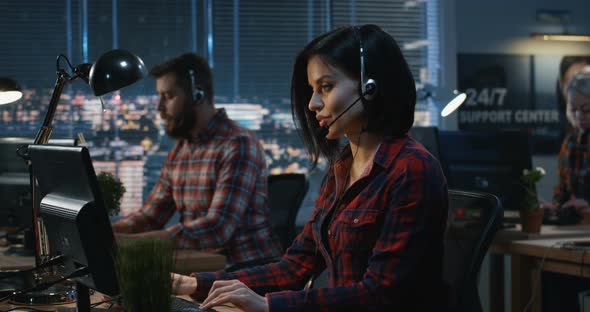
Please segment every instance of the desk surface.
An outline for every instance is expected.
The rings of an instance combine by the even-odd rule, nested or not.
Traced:
[[[75,304],[61,305],[54,305],[44,306],[40,305],[26,306],[20,306],[9,304],[4,303],[0,303],[0,309],[4,310],[19,311],[31,311],[30,308],[33,308],[45,311],[57,311],[61,308],[70,308],[75,307]],[[227,312],[239,312],[243,310],[237,308],[232,305],[223,305],[208,311]],[[91,304],[100,302],[104,300],[101,294],[96,293],[91,296]],[[187,300],[191,300],[191,298],[187,296],[181,296],[179,297]],[[98,308],[108,308],[108,304],[103,304],[105,305],[98,306]]]
[[[550,239],[557,238],[578,237],[587,236],[590,238],[590,225],[570,225],[566,226],[546,225],[542,225],[540,233],[528,233],[522,232],[520,223],[514,228],[503,229],[499,230],[494,238],[493,245],[504,244],[519,240],[527,240]]]
[[[183,274],[188,274],[194,272],[199,272],[214,271],[223,269],[226,263],[226,258],[222,255],[213,253],[190,250],[175,250],[175,262],[174,271]],[[0,247],[0,271],[5,270],[18,270],[30,268],[34,266],[34,258],[30,257],[12,256],[4,255],[4,251],[9,248],[4,247]],[[33,307],[49,311],[54,311],[59,308],[66,308],[74,305],[56,306],[35,306]],[[230,312],[235,311],[242,311],[234,307],[220,307],[213,310],[221,312],[226,311]],[[0,309],[5,310],[19,307],[17,306],[4,303],[0,303]],[[102,300],[101,294],[100,297],[92,296],[92,302],[98,302]],[[17,309],[12,311],[31,311],[24,308],[21,310]]]
[[[213,253],[190,250],[175,250],[175,263],[174,270],[176,273],[187,274],[194,272],[204,272],[220,270],[224,268],[226,261],[225,256]],[[30,268],[34,266],[34,258],[32,257],[8,256],[3,253],[7,248],[0,248],[0,270],[17,270]]]
[[[541,259],[558,261],[566,263],[570,263],[586,267],[590,266],[590,248],[571,248],[562,246],[564,242],[575,241],[588,241],[590,236],[583,237],[575,237],[551,239],[529,240],[513,241],[509,248],[510,254],[515,255],[529,256]],[[579,275],[581,272],[579,269],[574,272],[561,272],[565,274]]]

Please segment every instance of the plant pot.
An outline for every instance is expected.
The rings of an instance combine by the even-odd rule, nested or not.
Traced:
[[[540,233],[544,212],[542,209],[537,209],[533,210],[520,210],[520,217],[522,228],[522,232],[531,233]]]
[[[580,210],[581,219],[580,224],[585,225],[590,225],[590,209],[585,209],[581,211]]]

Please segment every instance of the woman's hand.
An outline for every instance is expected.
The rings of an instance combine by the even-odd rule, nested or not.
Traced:
[[[200,307],[202,309],[206,309],[227,303],[231,303],[242,310],[249,312],[268,312],[269,310],[268,303],[265,297],[260,296],[250,289],[248,287],[238,280],[227,280],[225,281],[215,281],[212,286],[208,296]]]
[[[132,230],[132,228],[126,224],[122,222],[118,222],[111,225],[112,231],[115,233],[122,233],[129,234],[133,233]]]
[[[172,283],[172,295],[190,295],[196,292],[197,287],[197,283],[196,278],[188,276],[178,274],[174,273],[171,273]]]
[[[577,198],[574,196],[572,196],[571,199],[566,202],[562,205],[562,208],[574,207],[578,212],[582,212],[585,210],[589,209],[590,207],[589,203],[585,200],[581,198]]]
[[[555,210],[555,209],[559,208],[559,204],[554,202],[541,202],[539,205],[541,209]]]

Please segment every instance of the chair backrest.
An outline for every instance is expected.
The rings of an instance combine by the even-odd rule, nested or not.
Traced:
[[[433,156],[440,160],[440,149],[438,129],[437,127],[423,127],[415,126],[410,129],[410,133],[412,137],[417,141],[421,143]]]
[[[494,195],[486,193],[455,190],[449,190],[449,211],[444,241],[443,277],[450,289],[450,311],[482,311],[481,303],[479,297],[477,288],[478,276],[483,259],[500,225],[503,207],[499,199]]]
[[[295,228],[296,217],[302,202],[307,192],[309,186],[307,178],[305,174],[279,174],[268,176],[268,195],[270,211],[270,216],[273,229],[279,238],[284,250],[289,247],[296,235]]]

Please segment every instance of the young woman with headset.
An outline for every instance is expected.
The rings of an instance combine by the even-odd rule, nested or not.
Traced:
[[[446,294],[442,280],[443,233],[445,229],[448,204],[447,185],[439,164],[422,146],[406,134],[413,124],[416,96],[414,79],[397,43],[390,35],[373,24],[360,27],[343,27],[321,35],[310,42],[296,58],[293,74],[291,95],[293,116],[315,164],[322,156],[330,163],[309,221],[279,262],[234,272],[194,273],[191,277],[173,274],[173,293],[188,295],[204,301],[201,307],[205,309],[230,302],[246,311],[325,311],[362,310],[431,311],[445,306]],[[308,289],[305,283],[327,269],[328,287]],[[341,149],[339,142],[344,135],[349,143]],[[429,300],[423,299],[426,292]]]

